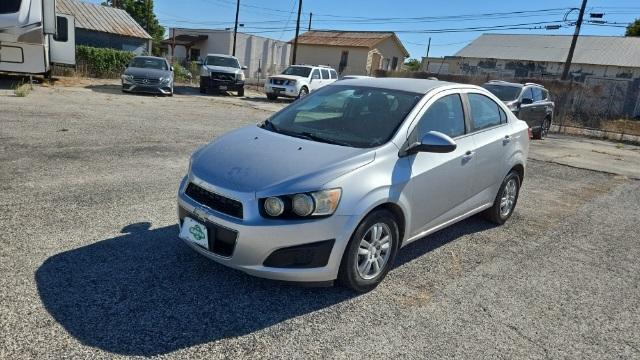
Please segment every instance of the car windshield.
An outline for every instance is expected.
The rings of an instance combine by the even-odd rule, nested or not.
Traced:
[[[404,91],[345,85],[335,85],[322,88],[301,100],[297,101],[274,115],[261,126],[265,129],[296,137],[304,138],[315,141],[360,148],[376,147],[389,141],[405,118],[423,95]]]
[[[167,70],[167,66],[166,61],[162,59],[146,58],[134,58],[131,62],[129,66],[135,68],[145,68],[150,69]]]
[[[21,4],[22,0],[3,0],[1,1],[0,2],[0,14],[7,14],[19,12]]]
[[[291,66],[287,68],[281,73],[284,75],[290,75],[304,77],[308,77],[312,69],[308,67],[292,66]]]
[[[489,91],[501,100],[504,101],[512,101],[517,99],[519,95],[522,88],[517,86],[499,85],[494,85],[486,84],[482,86]]]
[[[207,56],[204,64],[210,66],[230,67],[233,68],[240,68],[239,64],[237,59],[228,57],[212,56]]]

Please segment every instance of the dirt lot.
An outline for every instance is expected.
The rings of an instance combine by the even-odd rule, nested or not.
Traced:
[[[618,169],[638,170],[637,150],[601,142],[585,143],[577,139],[556,137],[534,144],[526,178],[516,213],[508,224],[499,228],[475,217],[418,241],[401,251],[397,265],[378,289],[360,297],[340,288],[309,289],[251,277],[208,261],[177,240],[175,206],[177,186],[186,169],[189,154],[198,146],[231,129],[260,121],[285,103],[268,103],[252,92],[248,98],[202,96],[183,88],[174,98],[122,95],[115,85],[89,82],[73,87],[39,88],[24,99],[0,90],[0,273],[0,358],[106,358],[155,355],[174,358],[331,358],[335,357],[408,358],[640,358],[640,222],[640,183]],[[602,171],[585,170],[580,163],[561,164],[548,150],[556,146],[587,160],[602,154],[589,150],[614,147],[621,166]],[[590,161],[590,168],[598,170],[596,161]]]

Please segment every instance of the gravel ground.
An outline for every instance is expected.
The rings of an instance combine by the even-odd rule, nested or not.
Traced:
[[[228,130],[259,121],[284,104],[266,103],[255,93],[247,99],[177,95],[173,98],[121,95],[113,85],[90,84],[85,87],[39,88],[26,99],[0,93],[0,273],[0,358],[112,358],[132,356],[155,356],[175,358],[453,358],[640,358],[640,248],[637,237],[640,232],[640,180],[534,160],[530,162],[518,208],[511,221],[499,229],[475,216],[402,249],[396,267],[376,291],[357,296],[341,288],[310,289],[251,277],[206,260],[176,239],[175,191],[187,165],[188,156],[195,148]]]

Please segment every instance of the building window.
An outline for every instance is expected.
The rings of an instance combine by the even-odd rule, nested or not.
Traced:
[[[201,54],[200,49],[196,49],[192,48],[191,50],[190,48],[190,54],[189,56],[191,60],[196,60],[200,59]]]

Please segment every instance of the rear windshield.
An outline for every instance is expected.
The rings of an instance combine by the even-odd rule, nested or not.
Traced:
[[[512,101],[517,99],[521,91],[521,87],[514,86],[496,85],[486,84],[482,86],[489,91],[501,100],[504,101]]]
[[[163,70],[168,70],[166,62],[162,59],[144,58],[135,58],[130,62],[130,67],[137,68],[143,68]]]
[[[22,0],[0,0],[0,14],[6,14],[15,13],[19,11]]]
[[[284,75],[291,75],[295,76],[308,77],[311,72],[311,68],[307,67],[291,66],[287,68],[281,73]]]
[[[210,66],[230,67],[233,68],[240,68],[238,61],[234,58],[227,57],[213,56],[207,56],[205,60],[205,65]]]

